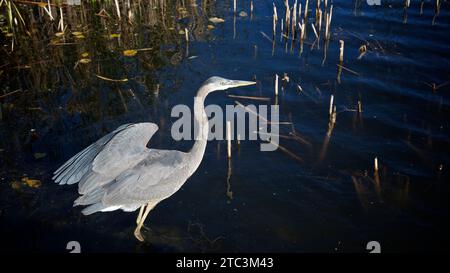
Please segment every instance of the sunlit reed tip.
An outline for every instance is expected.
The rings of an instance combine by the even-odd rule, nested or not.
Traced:
[[[342,40],[338,41],[340,42],[340,54],[339,59],[340,63],[342,63],[344,58],[344,41]]]
[[[278,74],[275,74],[275,95],[278,96],[278,82],[279,78]]]
[[[226,123],[226,127],[227,143],[227,154],[228,158],[231,158],[231,123],[232,122],[228,121]]]
[[[334,97],[332,94],[330,98],[329,109],[329,116],[331,117],[333,110],[333,105]]]

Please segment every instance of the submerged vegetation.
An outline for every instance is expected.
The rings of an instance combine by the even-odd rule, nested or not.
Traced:
[[[125,86],[105,85],[100,81],[132,84],[149,91],[149,99],[156,95],[159,88],[151,74],[168,63],[175,65],[190,54],[184,47],[185,36],[192,35],[198,41],[206,37],[211,26],[208,19],[213,7],[208,1],[203,1],[202,10],[198,10],[194,1],[50,1],[46,2],[14,0],[1,0],[1,13],[0,18],[2,51],[0,65],[0,79],[8,84],[2,85],[1,95],[5,97],[15,95],[22,101],[20,105],[33,105],[33,112],[36,113],[35,104],[56,90],[78,90],[88,87],[117,89],[122,100],[129,98],[124,92],[136,97],[132,90],[121,90]],[[81,112],[99,108],[86,105],[75,105],[68,106],[70,112]],[[3,115],[7,115],[14,105],[3,105]],[[136,54],[140,58],[138,63],[130,61]],[[170,50],[160,50],[169,45]],[[75,99],[68,103],[76,103]]]

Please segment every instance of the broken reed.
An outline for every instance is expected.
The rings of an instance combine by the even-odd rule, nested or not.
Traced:
[[[275,91],[275,96],[278,96],[278,84],[279,78],[278,74],[275,74],[275,87],[274,85]]]
[[[337,116],[336,107],[334,104],[334,95],[332,95],[330,96],[329,111],[329,127],[333,126],[336,120],[336,114]]]
[[[339,60],[341,64],[343,63],[344,53],[344,42],[343,40],[339,40],[340,44],[340,51]]]
[[[325,40],[329,40],[330,38],[330,28],[332,16],[333,6],[332,4],[328,13],[325,8],[325,14],[324,18],[325,22],[325,34],[324,36]]]
[[[231,123],[232,122],[228,121],[226,123],[226,128],[227,144],[227,156],[230,160],[231,156]]]
[[[290,10],[288,0],[285,0],[285,10],[286,8],[285,17],[285,27],[286,31],[285,36],[288,37],[289,37],[290,18],[291,16],[290,14]]]
[[[273,3],[273,35],[275,38],[276,32],[276,25],[278,20],[277,9],[275,3]]]

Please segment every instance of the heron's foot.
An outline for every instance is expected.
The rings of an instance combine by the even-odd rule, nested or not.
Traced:
[[[134,235],[139,241],[144,242],[144,239],[141,233],[140,228],[136,228],[134,232]]]

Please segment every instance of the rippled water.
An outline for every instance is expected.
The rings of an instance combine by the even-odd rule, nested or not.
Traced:
[[[95,28],[96,21],[90,23],[85,38],[72,44],[50,46],[52,36],[43,42],[35,41],[28,54],[20,53],[2,61],[1,94],[18,89],[22,91],[1,99],[0,142],[0,234],[2,251],[64,251],[68,241],[79,241],[84,251],[131,252],[213,251],[244,252],[364,252],[368,241],[379,240],[383,251],[422,251],[443,250],[449,241],[448,217],[450,210],[448,177],[449,155],[449,74],[450,70],[449,3],[442,2],[439,15],[435,16],[434,1],[425,1],[420,15],[420,1],[413,1],[405,16],[403,1],[382,1],[382,6],[369,6],[363,1],[334,1],[331,38],[327,47],[321,38],[318,48],[310,26],[301,53],[299,41],[282,41],[278,33],[272,45],[272,1],[254,1],[254,13],[250,16],[250,1],[238,1],[238,9],[247,11],[248,16],[233,16],[232,1],[217,1],[204,8],[198,0],[199,7],[187,7],[189,14],[198,14],[177,20],[173,31],[162,31],[147,18],[135,27],[109,25],[108,29]],[[257,79],[257,87],[229,90],[228,94],[269,97],[274,104],[274,74],[290,77],[289,83],[283,82],[277,102],[280,106],[280,120],[293,122],[293,126],[281,125],[281,134],[287,136],[294,131],[306,141],[281,138],[280,145],[304,161],[300,162],[282,151],[260,153],[258,141],[242,141],[239,147],[234,143],[230,169],[226,157],[226,142],[210,141],[202,163],[197,171],[175,195],[159,204],[147,218],[146,244],[139,243],[133,236],[136,213],[112,212],[84,216],[72,204],[77,197],[76,186],[58,186],[51,181],[51,173],[66,160],[100,137],[126,122],[152,121],[159,125],[160,131],[150,140],[150,146],[187,151],[193,143],[172,141],[170,137],[170,108],[178,104],[192,105],[196,89],[211,75],[240,79]],[[224,107],[236,101],[222,93],[213,93],[206,102]],[[337,106],[337,119],[334,128],[328,128],[328,103],[332,93]],[[338,83],[339,39],[345,40],[344,62]],[[29,187],[20,182],[24,176],[42,181],[39,188]],[[213,16],[226,19],[211,30],[207,30],[208,18]],[[123,57],[121,51],[128,48],[145,48],[134,57]],[[178,31],[187,27],[192,31],[188,48]],[[113,83],[96,78],[96,74],[116,79],[129,78],[127,83]],[[74,66],[83,52],[88,52],[91,63]],[[359,60],[358,48],[367,43],[368,52]],[[276,1],[280,18],[284,15],[283,1]],[[121,40],[105,38],[112,33],[121,33]],[[374,175],[374,157],[379,161],[380,171]],[[359,99],[362,104],[362,114],[355,112]],[[244,104],[261,102],[238,100]],[[315,4],[310,2],[310,15]]]

